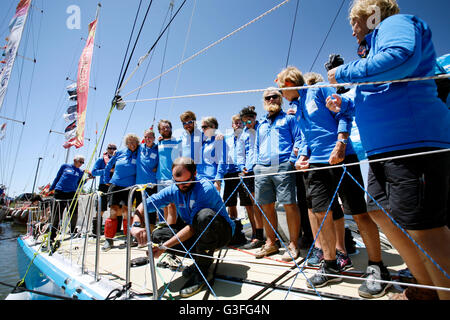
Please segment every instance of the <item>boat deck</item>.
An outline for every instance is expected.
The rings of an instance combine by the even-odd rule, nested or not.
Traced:
[[[285,262],[280,259],[285,249],[280,249],[280,253],[263,259],[255,259],[254,254],[258,249],[248,250],[232,247],[227,247],[215,252],[216,259],[210,269],[213,279],[210,283],[211,291],[206,285],[201,292],[188,298],[196,300],[218,299],[245,300],[258,300],[262,299],[279,300],[301,299],[306,300],[329,299],[361,299],[357,291],[362,282],[361,277],[365,270],[368,258],[365,247],[358,247],[356,253],[350,256],[354,266],[344,272],[342,281],[321,288],[311,289],[306,286],[306,277],[311,277],[316,270],[312,268],[305,268],[299,273],[303,266],[307,251],[302,249],[301,255],[296,262]],[[125,285],[126,271],[126,253],[125,236],[121,235],[115,238],[114,248],[107,252],[100,252],[99,274],[102,279],[109,279],[121,286]],[[186,280],[181,276],[181,266],[176,272],[167,267],[157,266],[158,262],[162,263],[173,264],[174,260],[169,254],[164,254],[155,262],[158,292],[158,298],[165,299],[185,299],[179,296],[179,291]],[[131,268],[130,275],[132,285],[131,290],[137,298],[152,299],[152,284],[149,264]],[[81,255],[83,251],[84,239],[80,238],[61,242],[61,246],[57,252],[78,265],[81,261]],[[395,278],[398,271],[407,267],[394,249],[383,249],[383,261]],[[94,270],[95,262],[95,250],[96,238],[89,237],[85,265],[90,273]],[[131,248],[131,259],[146,256],[147,248],[136,248]],[[178,261],[184,267],[192,264],[192,259],[179,257]],[[388,292],[398,292],[398,287],[392,286]],[[389,299],[388,294],[376,300]],[[105,240],[102,236],[101,243]]]

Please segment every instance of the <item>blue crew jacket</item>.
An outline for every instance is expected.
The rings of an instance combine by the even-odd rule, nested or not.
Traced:
[[[280,164],[289,161],[295,163],[297,158],[293,150],[294,144],[299,144],[301,140],[301,131],[296,119],[295,116],[286,114],[282,109],[279,113],[269,118],[267,114],[261,121],[256,133],[255,153],[256,164],[267,166]]]
[[[115,155],[109,161],[105,168],[104,177],[106,183],[111,183],[118,186],[124,187],[128,187],[136,184],[136,166],[139,148],[133,152],[127,148],[116,151]],[[109,178],[109,174],[107,174],[114,166],[114,172],[112,178]]]
[[[222,156],[219,162],[218,170],[217,175],[220,179],[224,178],[224,175],[233,173],[240,172],[239,168],[237,164],[238,162],[237,155],[238,149],[238,145],[240,142],[240,137],[243,133],[237,134],[233,133],[224,137],[223,144]]]
[[[411,81],[403,83],[390,83],[378,85],[361,85],[356,88],[356,95],[354,99],[343,98],[341,111],[354,108],[356,122],[358,126],[363,146],[369,156],[397,150],[402,150],[425,147],[450,148],[450,111],[437,96],[435,80]],[[387,18],[380,23],[375,30],[366,36],[366,40],[370,48],[367,58],[359,60],[340,66],[336,71],[335,77],[338,83],[351,82],[386,81],[414,77],[434,76],[436,56],[431,37],[431,31],[426,23],[416,16],[401,14],[397,14]]]
[[[216,180],[221,178],[218,173],[218,166],[220,161],[222,157],[223,147],[223,140],[216,140],[214,135],[210,138],[206,138],[203,142],[201,153],[202,158],[201,162],[197,164],[197,178],[204,178],[210,180]]]
[[[175,184],[169,186],[147,198],[147,208],[148,212],[154,212],[166,206],[171,203],[175,203],[178,215],[186,224],[192,225],[194,216],[201,210],[205,208],[209,208],[224,217],[230,225],[232,230],[232,234],[234,234],[235,224],[230,218],[227,212],[223,201],[219,193],[212,183],[205,179],[196,180],[195,185],[193,189],[186,193],[182,193]]]
[[[352,116],[342,113],[335,113],[330,111],[326,106],[326,98],[337,92],[334,88],[325,87],[321,88],[310,88],[299,91],[299,99],[290,103],[297,106],[296,117],[304,137],[300,142],[298,156],[304,155],[309,157],[309,163],[328,163],[329,158],[336,144],[338,137],[338,133],[350,133],[352,125]],[[355,154],[350,138],[346,148],[346,155]],[[323,82],[319,84],[327,84]]]
[[[165,180],[172,180],[172,164],[174,160],[181,156],[181,141],[174,138],[167,140],[162,140],[158,142],[158,150],[159,162],[157,170],[157,174],[156,176],[158,181]]]
[[[239,140],[237,148],[237,163],[240,171],[242,172],[245,168],[247,172],[252,172],[256,162],[255,156],[256,150],[255,152],[256,133],[258,129],[259,125],[259,121],[256,121],[254,129],[249,129],[245,126]]]
[[[49,190],[58,190],[64,192],[74,192],[76,191],[84,173],[84,171],[76,167],[72,164],[63,164],[58,171],[57,175],[54,180]]]
[[[140,184],[155,183],[157,182],[156,177],[156,171],[153,170],[157,168],[159,162],[158,145],[154,143],[151,147],[147,147],[145,143],[141,144],[138,150],[138,154],[136,164],[136,184]]]
[[[99,176],[100,178],[99,184],[106,184],[104,176],[104,170],[106,166],[103,156],[96,160],[96,161],[92,170],[92,175],[95,176]]]
[[[190,135],[187,131],[183,132],[183,133],[180,139],[182,151],[182,157],[188,157],[194,160],[195,163],[198,164],[202,162],[202,145],[204,138],[203,132],[202,132],[197,128],[195,128],[193,133]]]

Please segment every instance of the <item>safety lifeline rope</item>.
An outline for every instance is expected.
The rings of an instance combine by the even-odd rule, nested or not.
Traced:
[[[277,89],[281,91],[288,90],[304,90],[312,88],[340,87],[343,86],[349,87],[353,86],[372,85],[376,85],[392,83],[401,83],[415,81],[419,81],[434,80],[450,78],[450,74],[443,74],[439,75],[430,76],[422,77],[417,77],[401,79],[393,80],[380,81],[370,82],[343,83],[333,84],[321,84],[307,85],[295,87],[279,88]],[[239,94],[264,92],[268,88],[261,88],[259,89],[251,89],[243,90],[227,91],[204,93],[175,96],[164,97],[143,99],[129,100],[122,101],[125,103],[142,102],[154,101],[159,100],[180,99],[198,97],[216,96],[223,95]]]

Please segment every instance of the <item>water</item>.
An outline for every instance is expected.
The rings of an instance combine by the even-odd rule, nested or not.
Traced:
[[[20,276],[18,272],[17,259],[17,237],[22,234],[26,234],[26,226],[14,224],[13,222],[4,221],[0,223],[0,282],[15,286],[20,279]],[[12,288],[0,284],[0,300],[4,300],[12,290]]]

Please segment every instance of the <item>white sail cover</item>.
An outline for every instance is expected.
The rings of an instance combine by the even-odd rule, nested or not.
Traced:
[[[4,53],[4,59],[0,65],[0,109],[1,109],[6,92],[9,81],[14,63],[20,43],[22,36],[23,31],[31,2],[31,0],[20,0],[19,4],[17,5],[16,12],[9,25],[10,34],[7,40],[7,44]]]

